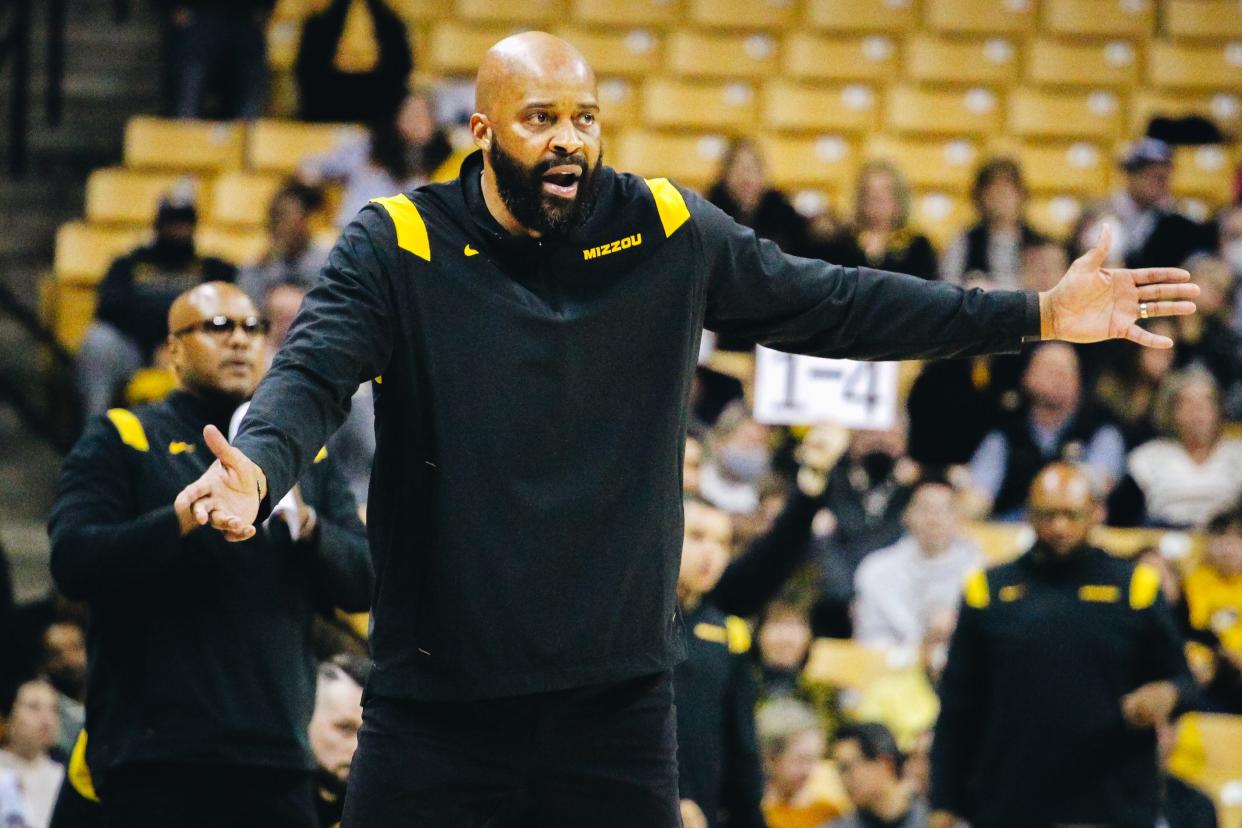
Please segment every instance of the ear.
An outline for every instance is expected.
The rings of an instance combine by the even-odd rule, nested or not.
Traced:
[[[480,149],[487,150],[491,149],[493,131],[487,116],[480,113],[474,113],[470,119],[470,127],[474,144]]]

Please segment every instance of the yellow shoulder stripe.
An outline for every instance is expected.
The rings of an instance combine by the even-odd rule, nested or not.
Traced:
[[[320,449],[313,459],[313,463],[318,463],[322,461],[327,458],[328,454],[325,446]]]
[[[394,196],[371,199],[385,208],[394,223],[399,247],[427,261],[431,258],[429,238],[426,226],[417,208],[411,200],[403,194]]]
[[[149,444],[143,426],[137,417],[127,409],[115,408],[107,411],[106,415],[116,428],[123,443],[140,452],[149,452]]]
[[[726,623],[728,646],[731,653],[740,654],[748,652],[751,646],[751,630],[744,619],[734,616],[727,616]]]
[[[682,195],[667,178],[643,179],[653,194],[666,237],[669,237],[690,218],[689,210]]]
[[[99,798],[94,788],[92,776],[86,762],[85,754],[87,742],[87,734],[84,728],[78,735],[71,753],[67,773],[67,777],[74,790],[89,801],[99,802]]]
[[[967,606],[976,609],[984,609],[990,604],[990,594],[986,573],[982,570],[975,570],[968,574],[964,586],[963,594]]]
[[[721,644],[728,644],[728,632],[726,628],[705,622],[700,622],[695,625],[693,632],[696,636],[701,639]]]
[[[1155,602],[1160,588],[1160,575],[1158,570],[1147,564],[1139,564],[1135,569],[1131,578],[1129,592],[1129,602],[1132,609],[1139,610],[1148,608]]]

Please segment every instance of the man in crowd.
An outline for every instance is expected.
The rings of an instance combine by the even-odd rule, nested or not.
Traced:
[[[354,828],[487,822],[533,799],[544,823],[671,826],[679,819],[670,671],[685,655],[685,635],[676,595],[682,503],[679,475],[690,385],[704,327],[798,353],[880,359],[961,355],[1017,349],[1024,339],[1125,337],[1151,346],[1171,344],[1134,324],[1139,315],[1191,314],[1195,289],[1184,270],[1099,271],[1110,244],[1107,232],[1051,292],[967,293],[953,286],[785,255],[697,196],[663,179],[646,180],[602,165],[596,78],[582,54],[549,34],[525,31],[489,49],[479,70],[471,131],[479,152],[464,160],[459,179],[373,202],[347,227],[231,446],[215,428],[205,434],[219,461],[177,501],[234,541],[245,540],[344,418],[347,400],[361,381],[376,378],[377,451],[367,515],[380,573],[371,640],[375,662],[344,818]]]
[[[1159,572],[1145,564],[1133,565],[1089,545],[1086,538],[1103,513],[1087,473],[1072,464],[1055,463],[1040,472],[1030,488],[1029,517],[1037,538],[1033,547],[1015,562],[969,576],[941,687],[941,714],[936,726],[932,754],[932,797],[934,828],[946,828],[962,817],[978,828],[1060,824],[1150,825],[1156,822],[1160,787],[1155,728],[1194,692],[1183,652],[1183,640],[1161,592]]]
[[[319,828],[330,828],[340,823],[345,791],[362,721],[362,697],[368,666],[363,659],[346,655],[339,655],[320,665],[317,678],[315,704],[308,731],[309,744],[316,761],[315,782],[316,808]]]
[[[927,828],[929,811],[926,801],[912,793],[902,781],[902,755],[892,735],[884,725],[870,722],[842,727],[836,734],[832,751],[832,757],[851,801],[856,808],[855,812],[830,823],[828,828]]]
[[[316,282],[329,251],[314,241],[311,225],[311,216],[323,206],[323,196],[320,190],[291,180],[273,195],[268,212],[269,250],[256,264],[241,268],[237,282],[257,306],[262,307],[266,304],[269,291],[281,285],[295,286],[307,290]]]
[[[336,607],[358,612],[368,607],[373,577],[364,534],[345,484],[325,457],[309,464],[302,478],[248,543],[232,546],[216,532],[200,530],[189,510],[173,503],[178,492],[204,470],[212,455],[200,438],[207,423],[225,430],[262,375],[265,326],[250,300],[234,285],[211,282],[180,295],[168,313],[170,359],[182,387],[160,404],[134,410],[114,409],[91,422],[65,462],[50,522],[52,576],[61,593],[91,605],[85,760],[107,824],[131,826],[212,826],[231,823],[239,813],[264,826],[304,826],[314,821],[307,728],[312,712],[316,668],[311,639],[312,615]]]
[[[50,757],[49,752],[57,743],[59,731],[57,692],[45,679],[31,679],[21,683],[4,707],[8,715],[3,723],[5,736],[0,751],[0,772],[7,771],[15,773],[25,806],[25,814],[31,828],[47,828],[64,773],[64,767]]]
[[[1121,224],[1118,242],[1127,267],[1146,267],[1158,263],[1183,263],[1192,252],[1213,249],[1212,239],[1202,226],[1175,211],[1170,186],[1173,170],[1172,148],[1162,140],[1144,137],[1138,140],[1129,147],[1120,163],[1125,175],[1125,186],[1113,195],[1111,206]]]
[[[198,212],[188,188],[177,187],[160,202],[155,221],[155,240],[114,261],[100,285],[94,320],[90,326],[77,356],[78,384],[86,417],[101,414],[113,403],[118,390],[137,369],[150,364],[155,351],[164,343],[168,333],[167,316],[175,297],[194,286],[207,281],[234,281],[235,267],[217,258],[198,255],[193,244]]]

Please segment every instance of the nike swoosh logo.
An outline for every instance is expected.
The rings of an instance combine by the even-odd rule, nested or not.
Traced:
[[[175,455],[187,452],[192,452],[196,449],[194,445],[180,441],[172,441],[169,445],[169,453]]]
[[[467,244],[464,249],[464,255],[467,257],[478,255],[478,251],[471,246],[472,245]]]

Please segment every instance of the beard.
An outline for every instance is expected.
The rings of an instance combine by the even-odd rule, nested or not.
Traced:
[[[498,140],[494,138],[488,156],[495,176],[498,192],[507,209],[523,227],[549,237],[566,237],[584,224],[589,218],[595,206],[599,180],[598,171],[602,161],[602,151],[593,168],[589,167],[585,155],[579,153],[542,161],[529,168],[521,165],[516,158],[503,150]],[[571,200],[546,193],[543,188],[543,175],[552,168],[566,165],[578,166],[581,171],[578,181],[578,191]]]

